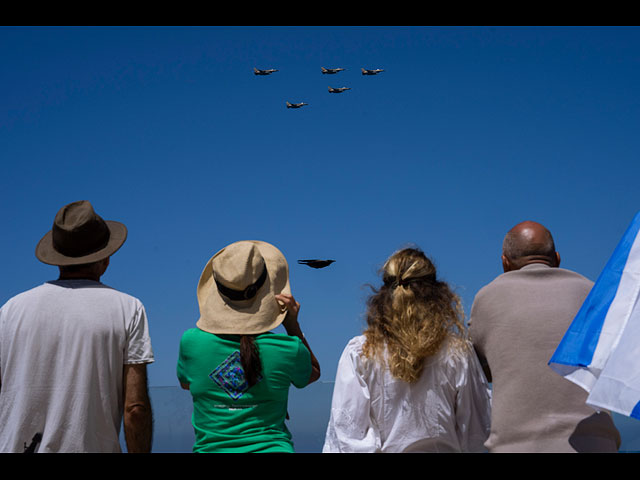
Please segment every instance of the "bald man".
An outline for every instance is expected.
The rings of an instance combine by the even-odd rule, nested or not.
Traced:
[[[514,226],[506,235],[503,242],[502,263],[504,272],[478,292],[473,304],[470,317],[470,335],[488,379],[492,384],[492,409],[491,432],[485,444],[490,452],[616,452],[620,444],[620,436],[608,412],[598,412],[584,404],[588,393],[551,370],[548,362],[594,283],[571,270],[559,268],[560,260],[551,233],[537,222],[527,221]]]

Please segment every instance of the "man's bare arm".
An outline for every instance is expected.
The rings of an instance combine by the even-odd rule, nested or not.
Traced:
[[[151,450],[153,425],[152,418],[152,412],[147,385],[147,379],[146,364],[124,365],[124,432],[128,453],[149,453]]]

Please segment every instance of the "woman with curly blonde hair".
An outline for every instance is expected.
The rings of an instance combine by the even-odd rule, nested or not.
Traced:
[[[347,345],[340,359],[334,389],[330,418],[323,452],[475,452],[484,450],[483,444],[489,434],[490,416],[490,402],[488,385],[466,333],[463,309],[459,298],[444,281],[438,280],[433,262],[419,248],[405,248],[393,254],[382,267],[382,285],[367,301],[367,327],[363,334],[352,339]]]

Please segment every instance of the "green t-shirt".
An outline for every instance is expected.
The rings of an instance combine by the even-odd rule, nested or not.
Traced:
[[[289,387],[291,383],[299,389],[307,385],[311,374],[311,359],[309,351],[298,337],[269,333],[254,336],[262,364],[261,379],[248,390],[241,365],[239,354],[240,337],[236,335],[216,335],[194,328],[186,331],[181,338],[177,372],[180,383],[189,384],[194,404],[192,421],[195,432],[194,452],[294,452],[291,435],[285,424]]]

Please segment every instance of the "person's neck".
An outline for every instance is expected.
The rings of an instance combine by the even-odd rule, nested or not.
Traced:
[[[554,267],[553,263],[549,261],[545,260],[531,260],[522,265],[520,268],[522,268],[526,266],[533,265],[541,264],[550,267]]]
[[[100,281],[100,276],[98,275],[86,273],[60,273],[58,280],[90,280],[98,282]]]

